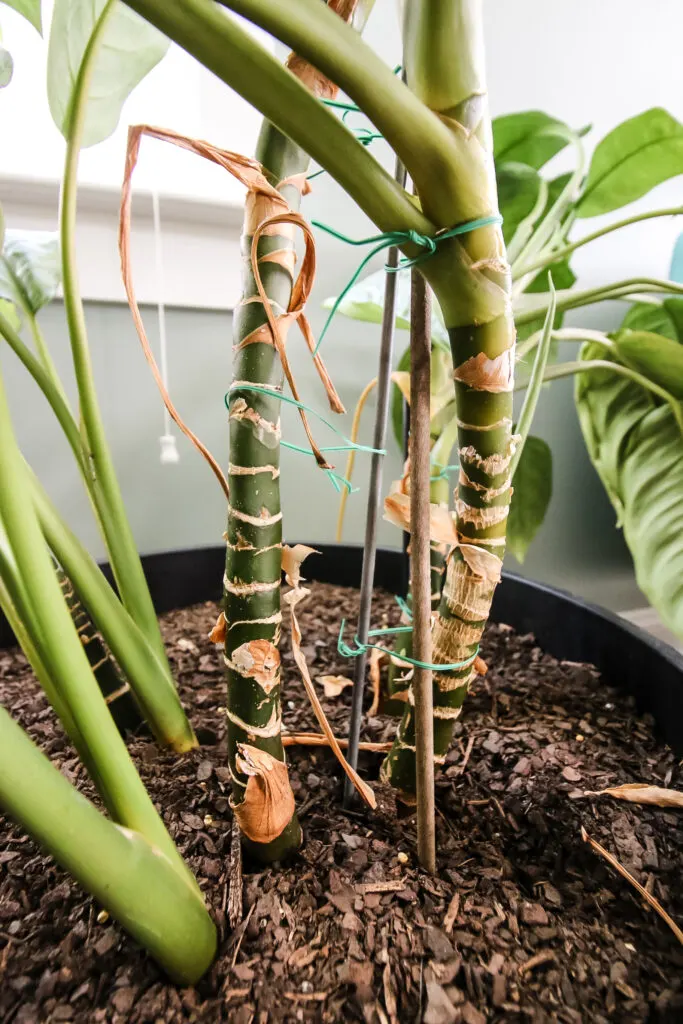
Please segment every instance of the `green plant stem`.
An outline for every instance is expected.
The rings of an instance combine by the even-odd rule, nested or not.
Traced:
[[[601,286],[597,288],[573,292],[572,291],[559,293],[556,306],[558,312],[565,311],[603,301],[631,297],[638,291],[642,291],[658,294],[683,294],[683,286],[675,282],[650,278],[636,278],[624,280]],[[548,307],[548,301],[538,306],[515,313],[515,322],[519,326],[532,322],[545,313]]]
[[[34,509],[26,469],[15,439],[3,383],[0,376],[0,482],[0,515],[36,630],[41,639],[41,651],[49,651],[49,664],[56,688],[67,705],[98,772],[99,779],[104,787],[103,797],[119,822],[140,832],[170,858],[183,873],[187,870],[137,774],[125,746],[92,675],[86,656],[75,630],[61,593]]]
[[[118,599],[91,556],[61,518],[37,478],[29,471],[29,486],[42,531],[48,544],[73,584],[80,599],[103,636],[133,689],[147,721],[158,740],[180,753],[197,746],[194,734],[181,706],[177,692],[148,640]]]
[[[614,343],[605,335],[601,332],[588,329],[574,328],[562,328],[552,331],[552,338],[559,341],[595,341],[609,348],[614,347]],[[540,330],[521,343],[516,346],[516,356],[518,361],[536,348],[542,339],[544,331]]]
[[[37,748],[4,709],[0,707],[0,805],[54,856],[56,860],[120,922],[140,944],[148,950],[176,983],[193,985],[208,968],[216,953],[216,929],[199,893],[178,871],[174,862],[137,833],[117,826],[106,820],[87,799],[80,794]]]
[[[460,474],[455,506],[459,543],[449,559],[441,603],[434,623],[432,660],[436,665],[461,664],[460,669],[434,671],[434,755],[441,764],[450,743],[453,728],[475,672],[473,659],[489,613],[502,562],[510,497],[510,462],[515,449],[512,437],[512,378],[515,331],[510,300],[511,282],[500,225],[490,225],[443,244],[424,266],[441,307],[451,343],[456,393]],[[491,135],[483,61],[481,5],[477,0],[413,0],[405,5],[404,30],[406,78],[421,100],[453,126],[453,133],[468,141],[460,169],[465,194],[480,196],[480,208],[472,216],[482,216],[498,209],[494,176],[491,172]],[[408,704],[381,774],[410,802],[415,792],[415,722],[413,708]],[[447,194],[451,207],[451,223],[463,222],[460,187]]]
[[[101,492],[101,505],[106,514],[101,516],[112,567],[123,603],[150,641],[162,663],[166,665],[166,655],[158,623],[126,512],[107,442],[97,398],[87,338],[84,311],[78,284],[75,239],[78,164],[87,108],[88,96],[95,61],[109,17],[115,8],[115,0],[109,0],[101,14],[86,48],[74,87],[66,134],[67,144],[59,212],[64,303],[68,325],[84,435],[97,484]]]
[[[608,360],[583,360],[557,364],[546,369],[543,381],[549,381],[573,375],[577,373],[601,369],[612,371],[630,379],[661,399],[670,406],[676,422],[683,438],[683,405],[666,390],[635,370],[622,364]]]
[[[22,308],[37,350],[38,356],[43,366],[63,400],[68,409],[70,407],[60,378],[36,316],[29,308],[24,306]]]
[[[510,474],[513,481],[516,468],[519,463],[533,420],[541,392],[553,334],[552,328],[555,315],[555,291],[550,278],[549,285],[551,299],[533,365],[524,402],[517,425],[516,432],[518,439],[515,452],[510,463]]]
[[[683,215],[683,207],[680,206],[641,213],[621,220],[593,232],[572,243],[548,253],[531,263],[516,270],[516,276],[524,276],[530,272],[537,271],[559,260],[565,259],[582,246],[623,228],[639,222],[662,217]]]
[[[381,230],[412,230],[425,234],[433,233],[434,227],[405,192],[336,116],[308,92],[306,88],[233,19],[228,17],[210,0],[174,0],[173,4],[160,0],[126,0],[127,4],[171,38],[248,101],[331,175]]]

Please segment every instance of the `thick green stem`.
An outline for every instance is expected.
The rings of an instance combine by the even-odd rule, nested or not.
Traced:
[[[0,515],[30,612],[30,618],[41,641],[41,651],[49,651],[49,664],[56,689],[68,708],[104,786],[104,798],[118,822],[138,831],[159,848],[187,875],[187,870],[139,778],[120,735],[96,684],[62,596],[34,509],[26,468],[16,443],[3,383],[0,376]]]
[[[140,834],[107,821],[42,754],[4,709],[0,708],[0,805],[55,857],[58,862],[146,948],[175,982],[185,985],[194,984],[210,966],[216,951],[215,927],[197,889],[187,881],[168,857]]]
[[[434,746],[436,762],[443,761],[474,671],[474,658],[489,612],[502,564],[510,496],[510,463],[516,446],[511,434],[515,329],[512,314],[510,273],[500,226],[491,226],[451,240],[425,266],[426,276],[438,259],[439,275],[431,281],[443,311],[451,342],[458,414],[460,475],[456,500],[456,523],[460,543],[449,559],[445,585],[433,632],[433,663],[462,666],[434,672]],[[408,84],[413,86],[421,100],[452,123],[454,133],[466,138],[471,160],[462,164],[463,190],[468,194],[480,194],[480,208],[463,216],[459,188],[450,194],[452,224],[497,210],[483,62],[481,0],[414,0],[406,6],[404,33]],[[382,773],[409,801],[415,794],[415,731],[413,707],[408,704]],[[437,37],[441,51],[450,53],[449,62],[435,59],[427,43]]]
[[[152,646],[118,599],[93,559],[62,520],[36,477],[29,472],[29,483],[34,504],[45,539],[74,586],[80,599],[111,650],[133,690],[147,722],[159,741],[179,752],[184,752],[196,746],[196,738],[181,706],[177,692]]]
[[[109,0],[102,12],[84,53],[74,88],[66,133],[67,145],[60,201],[60,236],[64,301],[78,390],[84,437],[87,444],[87,455],[101,493],[101,518],[113,570],[123,603],[150,641],[162,663],[166,664],[166,655],[158,623],[126,512],[106,438],[97,398],[88,344],[84,311],[78,284],[75,239],[78,163],[87,108],[89,89],[95,61],[109,17],[115,8],[115,0]]]
[[[228,18],[211,0],[174,0],[173,4],[160,0],[125,0],[126,3],[195,57],[218,77],[242,96],[328,172],[382,230],[412,230],[422,233],[433,233],[433,226],[407,194],[358,141],[350,131],[286,69],[232,18]]]

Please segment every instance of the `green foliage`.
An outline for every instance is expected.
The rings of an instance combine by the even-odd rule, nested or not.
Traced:
[[[35,315],[40,309],[54,298],[61,282],[61,267],[58,236],[54,232],[7,229],[5,233],[0,263],[0,297]]]
[[[521,163],[506,162],[496,166],[499,206],[503,219],[503,234],[506,246],[510,244],[521,225],[536,214],[537,218],[543,211],[545,201],[544,182],[540,175],[531,167]],[[537,210],[540,198],[542,202],[541,208]]]
[[[665,180],[683,173],[683,126],[663,108],[653,108],[624,122],[607,135],[598,145],[593,156],[582,196],[577,206],[577,216],[586,218],[606,213],[631,203]]]
[[[619,332],[616,337],[617,351],[623,362],[662,387],[677,399],[683,400],[683,346],[679,342],[655,333],[643,331],[624,330]]]
[[[55,123],[65,137],[69,138],[72,99],[77,88],[86,56],[94,38],[102,32],[101,42],[88,85],[88,103],[83,140],[83,147],[91,146],[105,140],[117,127],[123,105],[134,88],[165,55],[170,41],[118,0],[55,0],[49,42],[47,76],[49,105]]]
[[[591,459],[612,501],[634,562],[638,584],[667,625],[679,636],[683,637],[683,439],[669,405],[655,403],[648,392],[634,383],[607,370],[592,370],[577,375],[575,394],[580,423]],[[605,358],[604,347],[588,343],[581,350],[581,359]]]
[[[21,14],[41,35],[42,33],[41,0],[0,0],[0,2]]]
[[[543,522],[552,494],[552,453],[546,442],[537,436],[528,435],[514,475],[514,487],[507,527],[507,548],[519,562],[523,563],[532,540]]]
[[[6,87],[10,82],[12,78],[14,66],[11,54],[4,48],[0,46],[0,89]]]
[[[671,339],[683,342],[683,299],[677,298],[665,299],[661,304],[637,302],[630,306],[621,324],[621,329],[628,329],[636,331],[646,331],[661,335]]]
[[[541,111],[528,111],[497,117],[492,123],[494,146],[494,156],[496,163],[513,162],[527,165],[532,168],[539,170],[555,155],[567,146],[570,139],[570,132],[566,124]]]

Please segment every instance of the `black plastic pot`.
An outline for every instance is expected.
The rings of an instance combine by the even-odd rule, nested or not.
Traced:
[[[668,645],[610,612],[557,589],[506,573],[496,592],[492,615],[494,621],[507,623],[522,634],[533,633],[541,647],[558,659],[590,663],[599,670],[606,684],[634,696],[640,711],[652,714],[662,738],[679,754],[683,754],[683,655]],[[200,602],[218,600],[220,596],[225,555],[223,546],[163,553],[143,557],[143,564],[158,613]],[[357,587],[361,572],[362,548],[342,545],[325,545],[319,554],[306,562],[306,576],[310,580]],[[405,557],[401,551],[380,549],[377,554],[375,584],[394,593],[402,593],[405,585]],[[14,640],[6,622],[0,615],[0,647],[9,646]]]

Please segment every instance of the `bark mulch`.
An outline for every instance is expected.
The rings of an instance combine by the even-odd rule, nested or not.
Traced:
[[[147,737],[134,738],[129,745],[145,782],[206,894],[221,934],[218,960],[196,988],[181,990],[169,985],[150,959],[12,823],[0,817],[0,1020],[3,1024],[223,1022],[342,1021],[486,1024],[490,1020],[547,1023],[683,1021],[683,946],[633,889],[581,840],[582,825],[646,886],[679,922],[682,917],[683,818],[682,813],[582,795],[621,782],[643,782],[681,788],[681,768],[627,699],[606,688],[591,667],[559,662],[505,626],[490,626],[482,650],[490,672],[477,682],[456,729],[454,744],[437,782],[438,874],[430,879],[416,866],[414,818],[397,815],[384,793],[379,814],[340,809],[341,775],[327,750],[290,747],[291,776],[305,833],[305,845],[291,864],[262,870],[244,865],[244,922],[232,933],[226,921],[230,860],[229,779],[225,761],[224,683],[220,656],[205,638],[217,609],[207,603],[164,616],[164,632],[182,695],[203,745],[184,759],[162,753]],[[69,778],[90,794],[89,785],[20,653],[0,651],[0,699]],[[312,675],[353,673],[335,649],[339,621],[356,615],[357,591],[316,584],[300,615]],[[284,639],[284,717],[288,730],[317,730]],[[339,736],[347,729],[349,692],[323,702]],[[365,722],[363,739],[391,739],[396,721],[379,717]],[[390,595],[376,594],[375,624],[398,620]],[[381,756],[362,754],[363,773],[375,780]]]

